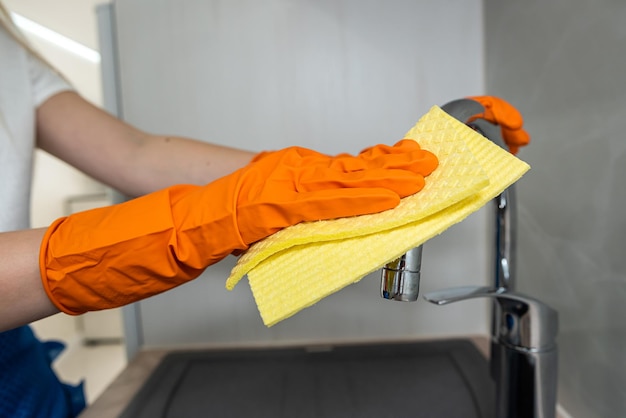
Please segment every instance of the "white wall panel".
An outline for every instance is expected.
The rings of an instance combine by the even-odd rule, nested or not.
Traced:
[[[177,134],[259,151],[297,144],[330,153],[355,152],[374,143],[398,141],[429,107],[471,94],[482,94],[484,86],[482,7],[480,0],[417,1],[297,0],[228,0],[119,0],[114,2],[119,50],[121,105],[124,118],[137,126],[153,132]],[[378,278],[376,274],[320,302],[315,306],[270,329],[263,327],[245,280],[232,293],[224,290],[224,282],[234,261],[233,257],[207,270],[201,279],[168,293],[140,303],[140,328],[142,343],[149,346],[214,342],[237,343],[339,339],[410,338],[418,336],[486,333],[488,325],[485,303],[474,302],[443,308],[431,307],[422,301],[411,305],[381,300],[378,294]],[[423,290],[456,285],[487,284],[487,230],[485,213],[481,212],[427,244],[424,256]]]

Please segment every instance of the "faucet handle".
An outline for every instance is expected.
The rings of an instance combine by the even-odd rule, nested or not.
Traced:
[[[556,336],[558,332],[558,313],[546,304],[538,300],[519,293],[502,289],[496,289],[488,287],[469,286],[451,288],[427,293],[424,297],[427,301],[438,305],[442,305],[465,300],[485,297],[494,299],[497,303],[493,305],[496,309],[493,333],[496,340],[502,343],[520,349],[537,351],[552,350],[556,344]]]

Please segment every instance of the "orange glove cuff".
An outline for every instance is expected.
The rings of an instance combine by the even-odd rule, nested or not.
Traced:
[[[247,249],[237,232],[233,213],[203,210],[202,205],[210,207],[210,200],[204,188],[197,186],[176,186],[117,205],[78,213],[57,220],[47,230],[40,249],[40,270],[44,288],[51,301],[63,312],[76,315],[89,311],[118,307],[165,291],[197,277],[205,268],[230,254],[234,249]]]

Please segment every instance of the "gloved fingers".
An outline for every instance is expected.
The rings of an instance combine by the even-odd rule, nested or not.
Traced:
[[[330,168],[317,166],[305,171],[299,172],[296,184],[296,190],[301,193],[345,188],[354,189],[384,188],[392,191],[401,197],[405,197],[416,193],[423,188],[425,183],[423,175],[406,169],[382,168],[374,168],[365,170],[344,172]]]
[[[485,108],[484,112],[469,118],[468,123],[480,118],[484,119],[501,127],[502,136],[511,153],[516,154],[521,146],[527,145],[530,141],[530,136],[523,128],[523,119],[521,114],[516,108],[506,101],[500,98],[492,96],[474,96],[467,98],[477,101]]]
[[[402,139],[393,145],[379,144],[365,148],[358,155],[354,156],[347,154],[341,154],[336,156],[335,158],[346,157],[358,158],[367,161],[375,159],[383,155],[396,154],[405,154],[416,151],[420,151],[421,149],[420,145],[415,140],[409,139]]]
[[[524,146],[528,144],[530,140],[530,138],[527,132],[521,129],[519,130],[509,130],[505,128],[502,128],[501,131],[504,141],[508,147],[510,152],[515,155],[517,154],[521,146]]]
[[[507,145],[511,154],[516,155],[519,151],[520,146],[511,145]]]
[[[530,141],[530,136],[525,130],[521,129],[514,130],[502,128],[502,134],[504,139],[509,146],[516,146],[518,147],[527,145]]]
[[[417,142],[411,139],[402,139],[392,146],[380,144],[366,148],[359,153],[359,157],[367,160],[375,158],[381,155],[406,153],[413,151],[420,150],[421,148]]]
[[[338,172],[353,172],[380,168],[409,170],[427,177],[437,166],[438,162],[436,156],[426,150],[422,150],[417,142],[405,138],[392,146],[382,144],[367,148],[356,156],[344,153],[332,157],[315,151],[300,147],[291,147],[278,151],[262,152],[253,158],[252,164],[261,164],[265,167],[271,169],[281,167],[291,167],[307,171],[318,167],[329,168]]]
[[[491,122],[510,129],[521,129],[523,125],[523,118],[520,112],[516,108],[506,101],[500,98],[493,96],[476,96],[468,98],[479,102],[485,109],[484,114],[477,115],[473,119],[480,117]]]
[[[393,146],[383,145],[379,145],[365,149],[356,157],[335,158],[331,161],[330,168],[340,171],[346,172],[380,168],[391,169],[402,169],[411,171],[426,176],[430,174],[438,165],[437,157],[433,154],[425,150],[422,150],[416,141],[405,139]]]
[[[400,196],[393,191],[383,188],[334,188],[298,193],[290,193],[283,195],[284,200],[269,199],[264,202],[256,202],[252,205],[242,205],[238,207],[237,217],[240,228],[240,234],[244,242],[251,244],[264,238],[286,227],[305,222],[325,220],[376,213],[396,207],[400,201]],[[257,220],[263,219],[262,226]]]
[[[367,168],[401,169],[406,170],[426,176],[432,173],[438,165],[438,160],[435,155],[425,150],[418,149],[413,151],[402,153],[392,153],[379,155],[368,161]]]
[[[375,213],[395,207],[401,199],[419,192],[425,185],[424,177],[432,172],[438,165],[436,156],[422,149],[413,141],[406,140],[392,147],[384,146],[370,149],[365,155],[353,156],[342,154],[332,157],[308,150],[295,147],[263,155],[254,162],[240,171],[235,205],[238,229],[242,240],[246,245],[264,238],[286,227],[305,221],[315,221]]]

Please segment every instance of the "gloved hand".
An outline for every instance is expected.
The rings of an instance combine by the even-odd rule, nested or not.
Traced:
[[[476,96],[467,98],[478,102],[486,109],[483,113],[475,115],[468,120],[468,123],[479,118],[484,119],[492,123],[499,125],[501,129],[502,136],[511,153],[515,154],[519,151],[519,147],[527,145],[530,141],[530,136],[523,128],[523,118],[519,111],[509,103],[502,99],[494,96]]]
[[[331,157],[304,148],[292,147],[279,151],[260,154],[247,166],[204,186],[181,185],[168,188],[118,205],[82,212],[57,220],[48,229],[41,245],[40,268],[44,287],[51,300],[61,311],[72,314],[121,306],[162,292],[197,277],[205,268],[232,253],[246,250],[249,245],[291,225],[303,222],[374,213],[395,207],[402,198],[417,192],[424,186],[424,178],[437,167],[437,157],[407,139],[391,147],[383,146],[374,147],[357,156],[343,155]]]

